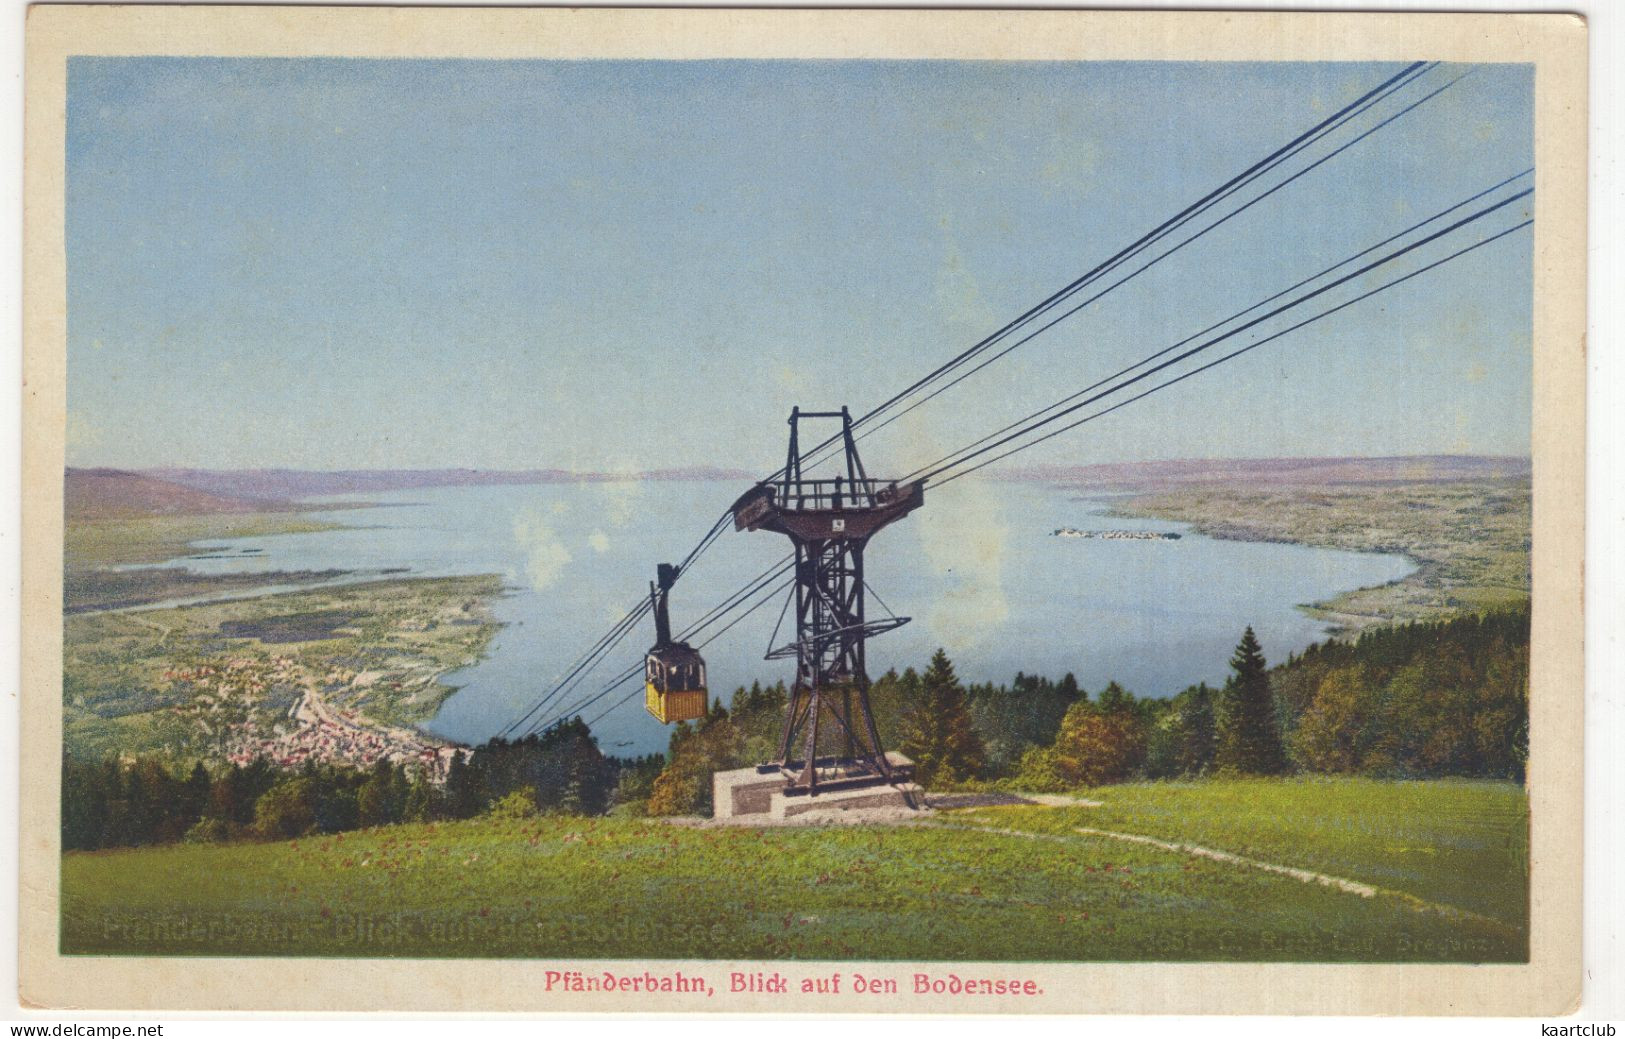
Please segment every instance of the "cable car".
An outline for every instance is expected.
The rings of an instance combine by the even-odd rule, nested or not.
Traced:
[[[672,641],[667,606],[668,594],[678,575],[678,568],[669,564],[658,564],[657,582],[651,584],[651,597],[655,616],[657,641],[647,654],[645,671],[646,709],[663,724],[704,718],[708,707],[705,663],[700,654],[686,643]]]

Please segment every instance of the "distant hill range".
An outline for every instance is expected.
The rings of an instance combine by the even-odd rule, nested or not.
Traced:
[[[80,469],[68,468],[65,475],[65,516],[71,520],[94,520],[159,515],[190,515],[290,511],[298,507],[286,501],[238,495],[223,495],[134,472],[103,468]]]
[[[167,468],[133,471],[104,468],[68,468],[65,475],[66,517],[83,520],[154,515],[186,515],[297,511],[303,498],[433,487],[580,483],[628,480],[754,480],[756,476],[743,470],[703,467],[651,470],[634,474],[580,473],[557,469],[507,470],[448,469],[319,471],[284,469],[222,470]],[[1075,466],[1048,465],[1003,470],[988,475],[996,479],[1030,481],[1094,488],[1130,490],[1224,484],[1292,486],[1387,482],[1393,483],[1528,478],[1531,464],[1528,458],[1467,456],[1415,456],[1383,458],[1184,460]]]
[[[1107,489],[1136,490],[1226,484],[1254,486],[1323,486],[1341,484],[1406,483],[1501,479],[1528,479],[1531,473],[1530,458],[1516,457],[1439,455],[1368,458],[1311,458],[1175,460],[1081,466],[1047,465],[1001,470],[995,475],[997,479],[1041,482]]]
[[[221,470],[170,468],[142,470],[141,475],[213,494],[232,497],[276,500],[433,487],[548,484],[640,480],[672,481],[685,480],[751,480],[755,477],[743,471],[708,467],[689,467],[629,473],[575,472],[558,469],[503,470],[450,469],[348,470],[327,471],[284,469]]]
[[[754,478],[743,471],[703,467],[664,469],[631,474],[577,473],[554,469],[520,470],[481,470],[465,469],[313,471],[284,469],[218,470],[171,468],[136,470],[69,467],[65,472],[65,515],[72,520],[90,520],[158,515],[199,515],[297,511],[305,507],[297,499],[428,487],[603,482],[633,479],[663,481],[720,479],[748,481]]]

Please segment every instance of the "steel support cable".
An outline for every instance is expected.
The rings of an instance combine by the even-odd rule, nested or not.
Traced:
[[[792,587],[785,599],[784,605],[771,633],[767,645],[767,653],[771,653],[776,642],[784,620],[788,614],[788,610],[791,604],[797,600],[796,590]]]
[[[1016,343],[1002,350],[992,358],[982,362],[970,371],[961,374],[948,383],[939,387],[924,397],[914,402],[902,411],[888,418],[878,426],[870,428],[857,437],[858,441],[864,439],[953,387],[1032,339],[1053,327],[1057,324],[1113,291],[1120,286],[1202,236],[1236,216],[1258,202],[1266,198],[1335,156],[1344,150],[1385,126],[1389,123],[1443,92],[1467,74],[1463,73],[1443,86],[1434,90],[1418,101],[1389,117],[1356,138],[1340,147],[1328,155],[1273,187],[1196,234],[1187,238],[1172,248],[1165,251],[1157,257],[1083,302],[1070,309],[1059,317],[1047,323],[1042,327],[1024,337]],[[1342,123],[1318,135],[1314,141],[1308,142],[1301,148],[1295,150],[1294,155],[1303,150],[1311,143],[1316,143],[1350,121],[1356,116],[1362,114],[1378,103],[1399,90],[1406,83],[1397,85],[1385,97],[1374,100],[1368,104],[1359,112],[1353,113]],[[1100,277],[1132,258],[1132,254],[1110,262],[1105,270],[1098,273]],[[979,352],[994,345],[993,341],[1003,337],[1002,331],[972,350]],[[827,454],[814,460],[813,464],[818,464],[828,458]],[[1245,185],[1240,185],[1226,193],[1226,197],[1238,190]],[[863,422],[871,418],[881,409],[864,416]],[[1423,73],[1419,73],[1409,81],[1413,84]],[[1088,276],[1086,281],[1091,283],[1097,278]],[[1432,67],[1436,67],[1438,63],[1434,64],[1422,72],[1430,71]],[[917,390],[908,390],[904,395],[914,392]],[[1079,285],[1075,291],[1087,286]],[[1271,169],[1281,163],[1272,164]],[[1291,156],[1283,157],[1282,162]],[[1147,242],[1145,248],[1153,243]],[[1164,237],[1160,233],[1157,238]]]
[[[681,640],[687,640],[719,621],[765,587],[773,583],[786,570],[787,556],[759,576],[748,581],[745,586],[728,596],[722,605],[714,608],[703,618],[682,631],[677,637]],[[558,722],[578,713],[583,705],[579,703],[573,707],[553,711],[531,726],[530,733],[543,730]],[[620,685],[643,669],[641,662],[631,666],[623,673],[610,681],[610,687]],[[701,648],[715,639],[714,635],[701,644]]]
[[[874,597],[888,616],[894,618],[897,616],[884,601],[868,582],[864,580],[863,584],[868,593]]]
[[[524,715],[502,732],[506,736],[516,733],[527,734],[536,730],[539,724],[534,721],[548,705],[557,701],[565,695],[612,652],[652,609],[652,605],[646,598],[640,605],[627,615],[599,640],[590,652],[582,657],[548,692],[538,699]]]
[[[1532,173],[1532,167],[1499,182],[1338,262],[1198,331],[1047,406],[1039,409],[966,445],[916,469],[904,477],[903,481],[911,480],[919,474],[943,465],[988,441],[1048,413],[1197,339],[1244,317],[1248,314],[1365,256],[1453,213]]]
[[[701,644],[699,649],[709,645],[733,627],[760,609],[795,582],[792,578],[776,586],[749,608]],[[631,694],[602,711],[588,723],[589,728],[632,700],[636,693],[636,689]],[[612,685],[605,688],[601,693],[594,697],[594,701],[608,694],[635,676],[636,670],[620,678]],[[583,707],[590,705],[590,701],[581,705]]]
[[[540,724],[531,730],[534,733],[544,733],[560,724],[580,715],[581,711],[617,688],[641,674],[644,666],[640,663],[627,669],[614,678],[597,693],[577,703],[571,707],[551,715],[544,724]]]
[[[775,585],[769,590],[766,595],[723,627],[711,635],[696,648],[703,648],[714,642],[732,628],[790,587],[794,584],[794,576]]]
[[[967,469],[951,473],[932,485],[940,486],[1102,416],[1200,373],[1232,360],[1258,347],[1318,321],[1462,256],[1531,224],[1532,220],[1526,219],[1521,223],[1458,250],[1444,257],[1310,317],[1213,361],[1161,383],[1141,393],[1022,444]],[[927,481],[971,459],[1028,434],[1062,417],[1121,390],[1174,364],[1323,294],[1333,288],[1346,283],[1503,208],[1511,203],[1532,193],[1532,189],[1524,189],[1418,241],[1405,246],[1327,285],[1313,291],[1239,328],[1226,333],[1103,393],[1029,427],[1023,431],[958,460],[953,466],[944,466],[926,475]],[[1525,174],[1518,174],[1462,203],[1458,203],[1397,235],[1392,236],[1345,259],[1327,270],[1335,270],[1414,230],[1431,223]],[[773,598],[780,592],[776,589],[701,645],[708,644]],[[1289,288],[1242,311],[1243,315],[1293,290]],[[587,703],[596,701],[635,674],[635,669]],[[595,722],[610,712],[606,711],[595,718]],[[1320,274],[1297,284],[1306,284]],[[619,704],[608,709],[613,711]]]
[[[584,709],[637,676],[644,666],[640,663],[633,665],[614,678],[600,691],[586,700],[579,702],[572,708],[554,716],[548,722],[549,727],[578,714]],[[766,602],[777,596],[781,591],[794,583],[793,577],[782,583],[776,584],[766,596],[696,647],[703,649],[744,619],[754,613]],[[629,696],[594,718],[588,727],[629,700]],[[697,625],[682,636],[686,638],[700,630]]]
[[[862,426],[888,409],[1044,313],[1209,208],[1324,137],[1437,66],[1438,62],[1415,62],[1202,197],[1024,313],[855,420],[854,427]],[[807,453],[815,456],[841,439],[837,433]],[[770,481],[785,472],[782,467],[766,479]]]
[[[522,715],[502,730],[498,736],[506,737],[524,728],[536,714],[564,693],[574,682],[592,671],[607,653],[640,621],[652,610],[652,604],[648,598],[643,598],[576,660],[554,687],[541,697]],[[732,512],[725,512],[690,551],[679,565],[679,574],[684,573],[719,537],[726,528]]]
[[[1146,378],[1214,345],[1247,330],[1436,240],[1456,230],[1531,194],[1534,189],[1528,188],[1478,211],[1354,271],[1330,282],[1260,316],[1099,393],[963,456],[954,462],[928,471],[922,478],[928,480],[944,471],[997,448]]]
[[[721,535],[726,529],[732,518],[732,510],[725,510],[709,530],[679,564],[677,578],[681,577],[688,569]]]
[[[943,364],[909,387],[885,401],[858,419],[858,423],[866,422],[1000,338],[1054,306],[1120,261],[1155,241],[1307,144],[1317,135],[1356,114],[1355,110],[1404,85],[1404,81],[1418,77],[1438,63],[1415,62],[1285,144],[1182,210],[984,339]]]
[[[1321,312],[1248,345],[1150,388],[1140,393],[1043,435],[966,469],[954,472],[932,485],[939,487],[1028,448],[1103,416],[1242,355],[1258,347],[1325,318],[1531,225],[1534,218],[1526,218],[1519,223],[1469,245]]]
[[[788,556],[767,571],[748,582],[743,588],[728,596],[722,605],[713,609],[705,617],[691,625],[677,636],[679,640],[685,640],[714,623],[783,572]],[[556,709],[531,725],[527,733],[541,731],[576,713],[576,708],[561,710]],[[640,663],[631,666],[626,672],[610,681],[610,685],[619,685],[643,669]]]
[[[713,608],[683,631],[678,637],[685,640],[712,624],[720,615],[733,609],[737,604],[734,600],[748,597],[755,592],[756,588],[783,572],[794,557],[794,553],[788,553],[766,570],[730,595],[720,604]]]
[[[643,667],[639,663],[618,676],[597,693],[575,705],[552,720],[552,725],[578,715],[584,710],[636,677]],[[765,596],[704,642],[697,648],[704,648],[738,623],[757,611],[763,605],[777,596],[782,589],[792,582],[788,581],[775,587]],[[636,691],[613,705],[589,721],[589,727],[631,700]]]
[[[856,427],[864,424],[981,351],[997,343],[1000,339],[1046,312],[1094,280],[1262,174],[1414,80],[1438,66],[1437,62],[1414,62],[1381,83],[1189,206],[1077,279],[964,352],[944,364],[854,421]],[[725,527],[731,513],[725,512],[679,566],[679,576],[711,546]],[[841,440],[836,433],[808,452],[815,455]],[[781,476],[785,470],[782,466],[763,483]]]
[[[1149,388],[1140,393],[1077,420],[966,469],[952,473],[932,485],[940,487],[989,465],[1111,413],[1197,375],[1235,359],[1259,347],[1326,318],[1532,225],[1533,219],[1527,218],[1514,225],[1454,251],[1415,270],[1393,278],[1346,301],[1335,305],[1254,342]],[[702,644],[706,645],[774,598],[792,582],[787,581],[756,602],[750,609]],[[635,675],[634,669],[582,706],[587,706],[606,695]],[[1454,225],[1441,235],[1473,221],[1507,204],[1503,202]],[[588,726],[596,723],[630,700],[629,696],[597,715]],[[1363,269],[1363,273],[1413,249],[1413,245]]]
[[[593,659],[603,653],[609,643],[638,622],[653,607],[648,598],[643,598],[626,612],[623,616],[586,651],[577,658],[555,684],[526,711],[498,733],[498,737],[507,737],[523,728],[546,704],[556,697],[565,684]]]
[[[597,658],[565,687],[559,691],[558,699],[562,701],[565,696],[579,687],[596,667],[609,657],[620,644],[636,629],[635,625],[623,630],[603,651]]]
[[[879,424],[866,429],[857,439],[864,439],[898,420],[1086,308],[1182,249],[1205,236],[1344,152],[1447,90],[1464,77],[1465,72],[1386,117],[1347,142],[1214,221],[1034,330],[895,413]]]
[[[593,717],[587,724],[589,730],[610,714],[632,700],[641,690],[634,688],[632,692]],[[633,671],[624,675],[614,683],[603,690],[595,699],[600,699],[604,696],[623,686],[629,681],[636,677],[637,672]],[[590,702],[581,706],[590,706]]]
[[[935,468],[921,478],[928,480],[1015,440],[1147,378],[1215,345],[1262,323],[1448,234],[1531,193],[1531,189],[1519,193],[1425,238],[1402,248],[1354,272],[1300,297],[1264,315],[1195,347],[1065,409],[961,457],[952,463]]]
[[[1527,218],[1519,223],[1353,298],[1246,346],[1159,384],[1134,396],[1065,426],[968,469],[953,474],[934,484],[939,487],[979,469],[1123,407],[1202,372],[1224,363],[1267,343],[1338,312],[1346,308],[1531,225],[1534,219]]]

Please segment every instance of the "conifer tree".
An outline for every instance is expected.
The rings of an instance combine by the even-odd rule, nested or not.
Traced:
[[[1264,657],[1253,630],[1248,626],[1230,662],[1233,672],[1220,695],[1217,716],[1217,735],[1214,765],[1216,769],[1246,775],[1276,775],[1285,771],[1286,764]]]
[[[419,768],[412,777],[403,808],[403,819],[408,822],[427,822],[438,818],[438,798],[435,790],[423,770]]]
[[[1187,702],[1180,706],[1179,725],[1182,738],[1176,752],[1176,767],[1180,774],[1191,776],[1204,774],[1212,764],[1216,749],[1215,711],[1212,692],[1204,682],[1189,691]]]
[[[369,776],[360,786],[357,797],[359,824],[363,826],[379,826],[398,821],[398,813],[392,804],[394,793],[393,787],[394,767],[388,759],[380,758],[375,764]]]
[[[64,849],[95,849],[104,846],[104,838],[108,831],[109,802],[116,795],[118,779],[116,767],[108,764],[86,765],[64,756],[62,792],[62,841]]]
[[[980,738],[973,727],[964,689],[960,684],[944,651],[938,648],[918,685],[919,691],[913,702],[905,705],[905,715],[901,730],[900,751],[914,761],[916,779],[922,786],[949,785],[977,777],[985,766],[986,754]]]
[[[479,775],[470,767],[463,751],[458,750],[453,753],[448,766],[444,792],[447,811],[451,817],[459,819],[470,818],[480,811],[484,803]]]
[[[1081,690],[1073,672],[1067,672],[1057,686],[1057,696],[1069,705],[1084,695]]]
[[[204,813],[208,805],[212,782],[209,772],[202,763],[198,762],[194,765],[185,782],[182,803],[182,813],[188,826]]]

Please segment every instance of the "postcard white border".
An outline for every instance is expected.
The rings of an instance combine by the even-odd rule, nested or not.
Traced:
[[[25,126],[22,829],[20,840],[19,968],[24,1006],[141,1009],[331,1010],[933,1012],[1559,1014],[1577,1005],[1580,989],[1583,698],[1582,603],[1585,359],[1586,37],[1584,20],[1572,15],[1170,12],[719,10],[65,6],[32,8],[28,21]],[[599,58],[993,58],[1009,60],[1420,60],[1536,64],[1537,178],[1535,248],[1534,594],[1531,699],[1532,926],[1530,964],[1493,966],[1140,964],[1024,964],[1046,996],[959,1004],[904,994],[879,1007],[847,997],[707,1000],[678,996],[634,1002],[601,993],[544,997],[537,983],[546,962],[60,957],[57,951],[65,292],[63,224],[65,60],[75,54]],[[719,974],[762,964],[662,961],[660,967]],[[798,962],[771,965],[797,976],[864,965]],[[959,963],[920,968],[971,973],[978,965]],[[912,964],[886,963],[872,969],[903,976]]]

